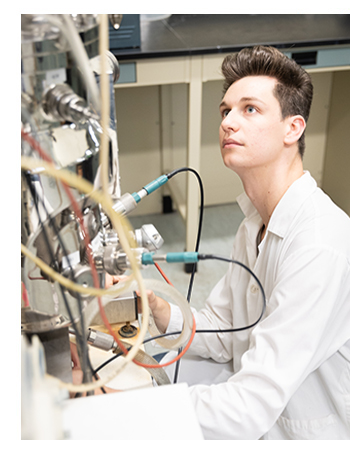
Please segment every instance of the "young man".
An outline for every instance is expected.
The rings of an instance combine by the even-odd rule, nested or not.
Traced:
[[[189,388],[205,439],[350,439],[350,219],[317,186],[311,175],[303,170],[304,133],[312,99],[312,85],[310,77],[301,67],[274,48],[256,47],[225,58],[222,67],[226,89],[221,105],[220,148],[225,165],[240,176],[245,192],[237,199],[246,216],[237,233],[231,257],[249,266],[261,282],[266,293],[267,305],[265,315],[254,329],[237,333],[197,334],[190,349],[190,353],[221,363],[230,363],[234,375],[213,379],[214,384],[195,384]],[[253,278],[239,265],[230,265],[226,274],[213,289],[203,310],[194,313],[198,329],[224,329],[241,327],[255,321],[261,309],[261,294]],[[181,329],[181,312],[150,292],[149,298],[150,306],[160,330],[168,332]]]

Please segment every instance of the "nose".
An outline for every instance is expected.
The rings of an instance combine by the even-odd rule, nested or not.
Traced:
[[[233,110],[232,110],[227,113],[227,115],[222,119],[221,126],[222,130],[225,132],[235,132],[238,130],[239,126],[236,115],[235,115]]]

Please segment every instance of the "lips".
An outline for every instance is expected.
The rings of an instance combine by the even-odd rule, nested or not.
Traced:
[[[227,148],[239,146],[243,146],[243,144],[233,139],[224,139],[222,144],[223,148]]]

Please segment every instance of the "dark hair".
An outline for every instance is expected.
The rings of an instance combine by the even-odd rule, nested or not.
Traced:
[[[260,46],[256,46],[251,48],[246,48],[235,54],[229,55],[225,58],[222,64],[222,72],[225,78],[224,87],[224,93],[236,81],[242,78],[249,76],[263,75],[273,77],[277,79],[277,83],[273,93],[279,102],[281,109],[282,119],[295,115],[301,115],[307,123],[309,115],[313,94],[313,87],[310,75],[300,66],[296,62],[285,55],[274,47]],[[305,150],[305,137],[303,133],[299,140],[299,153],[302,158]]]

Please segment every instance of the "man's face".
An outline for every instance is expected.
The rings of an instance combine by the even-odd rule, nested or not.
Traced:
[[[287,122],[282,120],[280,104],[272,92],[277,82],[276,79],[266,76],[250,76],[239,80],[232,84],[226,93],[220,106],[220,113],[222,118],[219,133],[221,152],[225,165],[241,175],[242,170],[269,166],[278,161],[281,156],[284,145],[284,138],[287,128]]]

